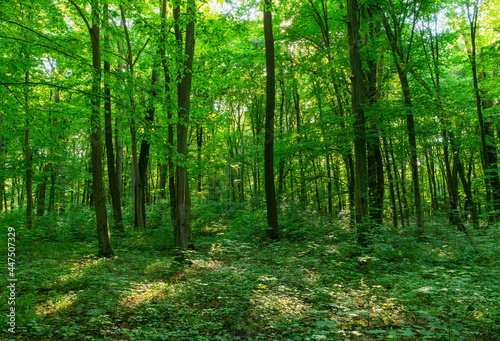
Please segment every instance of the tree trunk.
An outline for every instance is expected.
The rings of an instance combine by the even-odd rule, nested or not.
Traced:
[[[0,216],[1,216],[5,208],[6,211],[7,209],[7,202],[5,191],[5,179],[3,174],[4,173],[0,174]],[[3,152],[4,148],[4,137],[0,135],[0,168],[4,169],[5,165]],[[0,127],[2,127],[2,131],[4,128],[3,115],[0,115]],[[5,201],[5,206],[4,203],[4,199]]]
[[[486,180],[487,186],[486,190],[488,194],[491,190],[491,202],[487,203],[496,211],[500,211],[500,182],[498,176],[498,170],[496,150],[493,139],[489,138],[491,135],[491,125],[483,118],[483,108],[489,108],[489,101],[483,101],[479,87],[479,79],[477,71],[476,48],[476,35],[478,15],[478,4],[474,4],[472,16],[469,20],[471,40],[471,50],[469,55],[471,64],[477,111],[480,129],[481,145],[483,164],[483,170]],[[495,221],[497,214],[492,214],[490,219]],[[468,13],[470,10],[469,5],[467,7]]]
[[[392,54],[395,61],[396,67],[400,81],[404,100],[404,104],[406,112],[406,122],[408,138],[410,150],[410,163],[412,175],[414,202],[417,224],[420,234],[422,234],[424,230],[423,221],[423,215],[420,190],[419,181],[419,173],[417,155],[417,150],[415,126],[413,111],[407,72],[406,67],[406,62],[403,58],[403,55],[397,44],[396,38],[387,20],[384,18],[383,22],[388,39],[391,45]],[[394,17],[393,21],[396,26],[396,21]]]
[[[51,163],[48,163],[43,167],[42,171],[43,175],[42,176],[42,181],[39,185],[38,187],[37,204],[37,216],[43,216],[45,212],[45,205],[46,191],[48,176],[47,172],[49,171],[51,167]]]
[[[197,126],[197,150],[198,178],[198,193],[202,193],[202,163],[201,159],[203,140],[203,127],[199,126],[198,128]]]
[[[300,100],[298,90],[295,85],[294,90],[293,98],[296,117],[297,140],[297,144],[300,150],[301,140],[301,128],[300,105]],[[299,171],[300,191],[299,202],[305,206],[307,199],[305,185],[305,172],[303,162],[302,152],[299,150]]]
[[[100,23],[98,1],[92,1],[92,24],[90,25],[81,9],[73,0],[69,0],[77,10],[87,26],[92,44],[92,61],[93,67],[91,105],[92,109],[91,118],[91,147],[92,181],[93,198],[95,209],[97,230],[99,245],[99,256],[108,257],[113,255],[111,244],[110,234],[107,217],[102,159],[102,146],[101,131],[100,108],[101,84],[101,61],[100,38]]]
[[[142,207],[138,208],[137,213],[143,215],[140,219],[146,228],[146,209],[145,205],[147,197],[146,198],[147,186],[147,173],[150,149],[149,135],[148,132],[152,130],[152,124],[154,119],[155,111],[154,104],[150,103],[145,119],[146,127],[143,129],[146,133],[141,143],[140,152],[138,162],[139,177],[141,186],[137,187],[136,197],[140,200],[136,201],[142,205]],[[156,98],[157,94],[155,89],[158,79],[157,73],[153,69],[152,73],[151,80],[152,89],[151,94],[151,98]]]
[[[182,159],[182,164],[177,163],[176,170],[176,198],[174,227],[175,247],[181,250],[186,250],[191,240],[191,229],[190,225],[191,215],[191,203],[186,163],[188,154],[187,141],[189,117],[192,74],[192,70],[195,42],[195,0],[188,0],[187,5],[187,12],[189,21],[186,27],[184,52],[186,56],[184,63],[184,73],[181,81],[178,87],[178,105],[179,109],[178,113],[177,134],[177,151]],[[175,33],[178,45],[182,46],[182,38],[179,26],[179,19],[180,9],[177,5],[174,9],[175,29]]]
[[[396,200],[394,186],[394,180],[392,175],[391,166],[390,162],[389,157],[387,142],[385,136],[383,136],[382,139],[385,159],[386,169],[388,179],[390,194],[391,203],[391,207],[393,222],[393,227],[396,228],[398,227],[398,220],[397,215]]]
[[[364,110],[362,106],[363,100],[363,74],[360,50],[359,17],[359,10],[357,0],[348,0],[347,5],[347,22],[349,41],[349,57],[351,69],[351,98],[352,112],[355,117],[354,130],[354,145],[356,166],[355,187],[355,207],[357,228],[358,244],[364,247],[368,246],[368,234],[370,230],[369,214],[368,209],[368,186],[366,136]]]
[[[274,42],[272,26],[271,0],[264,0],[264,30],[265,40],[266,62],[266,108],[265,131],[264,154],[265,186],[267,210],[267,223],[269,228],[268,233],[271,239],[279,239],[277,208],[275,192],[274,175],[274,121],[275,99],[275,63]]]
[[[121,198],[119,190],[118,179],[116,173],[115,159],[113,147],[111,101],[111,91],[109,83],[110,73],[111,69],[109,60],[104,60],[104,94],[105,138],[109,184],[112,200],[114,224],[114,228],[118,231],[124,231],[121,207]],[[104,11],[105,15],[104,20],[105,25],[109,25],[108,10],[108,5],[104,4]],[[106,36],[104,40],[107,47],[109,47],[109,36]]]
[[[32,189],[32,175],[33,177],[32,163],[33,157],[30,150],[30,134],[29,121],[27,118],[26,121],[25,137],[24,146],[24,150],[26,166],[26,190],[27,206],[26,210],[27,226],[28,229],[32,229],[33,196]],[[26,86],[24,98],[25,100],[25,106],[26,110],[29,110],[29,88],[28,84],[30,80],[30,74],[28,70],[25,74],[25,80]]]
[[[162,24],[160,32],[161,46],[160,52],[161,56],[161,62],[164,74],[164,82],[166,98],[166,105],[168,125],[167,130],[167,144],[168,162],[166,166],[166,171],[168,182],[170,205],[170,212],[172,223],[173,224],[175,220],[176,204],[175,169],[173,160],[174,150],[174,123],[172,122],[173,114],[173,110],[171,105],[172,101],[172,90],[170,86],[171,79],[166,57],[165,48],[166,50],[166,36],[167,32],[166,23],[166,14],[167,8],[166,4],[167,0],[163,0],[162,3],[161,14]]]
[[[281,136],[284,132],[283,127],[284,110],[285,98],[285,84],[283,75],[283,71],[281,71],[281,75],[279,80],[280,84],[281,96],[279,116],[279,130]],[[285,159],[281,156],[279,160],[278,193],[279,200],[281,200],[283,195],[284,188],[285,174],[284,170],[285,164]]]

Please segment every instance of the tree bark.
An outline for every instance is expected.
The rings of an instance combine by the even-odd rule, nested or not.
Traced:
[[[184,73],[178,87],[178,105],[179,109],[178,113],[177,134],[177,153],[182,159],[182,163],[177,163],[176,170],[176,198],[174,228],[175,247],[181,250],[186,250],[191,240],[191,202],[187,172],[188,145],[187,144],[191,89],[193,60],[194,56],[195,40],[195,0],[188,0],[187,5],[187,13],[189,21],[186,27],[184,52],[186,56],[184,63]],[[177,42],[182,47],[182,38],[178,24],[180,7],[176,6],[174,9],[174,17],[176,21],[175,27]]]
[[[394,181],[391,169],[391,165],[390,163],[387,142],[385,136],[382,137],[386,169],[388,179],[390,194],[391,203],[391,207],[393,222],[393,227],[396,228],[398,227],[398,223],[396,203],[396,199],[394,187]]]
[[[137,190],[136,196],[140,196],[140,200],[137,201],[143,206],[136,211],[142,215],[141,220],[146,228],[146,209],[145,205],[146,201],[147,183],[147,173],[150,150],[149,133],[147,132],[151,131],[155,113],[154,105],[152,102],[147,110],[145,121],[146,125],[144,129],[146,133],[141,143],[140,152],[138,162],[138,166],[140,182],[142,185]],[[155,88],[158,82],[158,77],[156,71],[153,69],[151,80],[152,89],[151,94],[152,99],[157,97],[157,93]]]
[[[24,150],[26,166],[26,183],[25,181],[26,189],[27,206],[26,208],[27,228],[32,230],[33,224],[32,218],[33,208],[32,178],[33,176],[32,163],[33,157],[30,150],[30,136],[29,119],[26,119],[25,137],[24,146]],[[26,85],[24,98],[25,102],[25,107],[29,112],[29,88],[28,84],[30,80],[30,75],[29,71],[26,71],[25,76],[25,81]]]
[[[267,216],[268,234],[271,239],[278,239],[279,237],[276,196],[275,194],[274,171],[274,122],[275,100],[275,58],[271,8],[271,0],[264,0],[264,30],[266,58],[266,108],[265,131],[264,154],[265,187],[267,211]]]
[[[5,208],[6,211],[7,209],[7,200],[5,190],[5,179],[3,174],[0,174],[0,216],[1,216]],[[0,167],[3,169],[5,165],[4,158],[4,136],[0,136]],[[0,113],[0,127],[4,128],[3,114],[2,116]],[[5,199],[5,203],[4,205],[4,201]]]
[[[297,143],[300,150],[301,141],[301,126],[300,103],[300,99],[297,87],[294,85],[293,92],[294,90],[293,97],[296,119],[297,139]],[[307,199],[306,193],[305,176],[305,171],[304,169],[302,152],[299,150],[299,173],[300,189],[299,202],[305,206]]]
[[[397,38],[394,34],[387,20],[384,17],[383,22],[389,42],[390,42],[392,53],[396,66],[401,85],[406,113],[406,120],[407,132],[410,150],[410,163],[412,175],[414,202],[417,224],[420,234],[422,234],[424,230],[423,221],[423,215],[420,190],[419,181],[419,173],[417,155],[417,148],[415,126],[413,111],[407,72],[406,67],[406,61],[405,61],[397,43]],[[393,21],[396,26],[396,22],[393,17]]]
[[[111,110],[111,91],[109,81],[111,68],[109,60],[104,60],[104,95],[105,139],[109,184],[112,200],[114,227],[117,231],[122,231],[124,230],[121,206],[121,200],[115,162],[115,157],[113,147],[112,113]],[[104,4],[104,14],[105,12],[104,21],[105,25],[109,25],[108,10],[108,5]],[[109,47],[109,35],[106,35],[104,39],[106,47]]]
[[[481,98],[481,92],[479,88],[479,77],[477,71],[476,38],[476,34],[479,8],[478,4],[474,4],[473,12],[471,17],[469,4],[467,6],[471,40],[471,50],[469,56],[471,64],[478,117],[480,129],[481,145],[483,164],[483,171],[486,178],[487,176],[487,193],[491,191],[491,202],[488,204],[497,211],[500,211],[500,182],[498,176],[498,170],[496,150],[493,140],[489,138],[491,127],[483,116],[483,108],[489,108],[489,103]],[[492,221],[496,220],[496,214],[490,216]]]
[[[347,5],[347,22],[349,41],[349,57],[351,69],[351,97],[352,112],[355,117],[354,130],[354,143],[356,172],[355,179],[355,218],[357,226],[357,235],[359,245],[365,247],[369,245],[368,235],[370,228],[368,205],[368,186],[366,137],[365,118],[364,111],[362,106],[363,100],[363,74],[360,49],[361,38],[359,32],[359,9],[357,0],[348,0]]]
[[[48,176],[47,172],[49,171],[51,167],[51,163],[46,163],[48,164],[45,164],[42,170],[42,180],[39,184],[38,188],[37,203],[37,216],[43,216],[45,213],[45,204],[46,192]]]
[[[98,1],[92,0],[92,24],[90,25],[82,11],[74,1],[70,1],[79,13],[87,26],[92,44],[92,63],[93,67],[92,78],[92,94],[90,99],[92,108],[91,117],[91,145],[92,181],[93,198],[95,208],[97,231],[99,246],[99,256],[105,257],[109,257],[113,255],[113,251],[111,245],[110,232],[107,217],[102,159],[102,146],[101,131],[100,108],[101,84],[101,63],[100,36],[100,23]]]

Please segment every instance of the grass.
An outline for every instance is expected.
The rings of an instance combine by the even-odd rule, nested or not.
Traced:
[[[479,252],[475,252],[466,239],[445,221],[427,218],[425,242],[413,237],[413,230],[380,229],[373,236],[373,248],[363,251],[356,248],[355,233],[346,220],[331,221],[296,207],[281,207],[282,240],[276,242],[266,239],[264,210],[259,204],[220,202],[196,205],[193,214],[193,235],[196,249],[185,253],[186,263],[176,263],[167,208],[161,203],[149,209],[149,223],[155,229],[136,231],[129,227],[123,236],[113,236],[114,258],[96,258],[97,245],[93,223],[93,212],[86,210],[69,212],[58,218],[42,217],[34,230],[28,231],[22,225],[23,217],[18,213],[3,214],[1,245],[6,250],[7,226],[16,227],[16,312],[17,332],[14,336],[6,331],[7,295],[6,284],[1,287],[2,327],[1,340],[423,340],[500,340],[500,248],[498,228],[471,232]],[[6,283],[7,270],[1,272],[2,283]]]

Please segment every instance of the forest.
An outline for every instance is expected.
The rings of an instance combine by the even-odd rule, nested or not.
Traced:
[[[4,261],[0,275],[0,340],[251,340],[255,341],[346,340],[499,340],[500,330],[500,92],[498,73],[500,61],[500,8],[495,0],[37,0],[0,0],[0,243]]]

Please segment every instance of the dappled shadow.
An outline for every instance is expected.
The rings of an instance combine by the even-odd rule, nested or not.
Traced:
[[[495,322],[484,324],[490,316],[484,307],[499,295],[486,291],[476,296],[485,271],[472,265],[464,265],[457,245],[439,244],[435,238],[429,243],[419,243],[410,235],[394,233],[378,234],[371,252],[360,256],[355,247],[355,234],[348,229],[316,224],[314,233],[307,234],[305,239],[273,242],[262,238],[260,244],[248,237],[251,231],[240,232],[245,226],[220,229],[218,225],[205,228],[209,233],[195,234],[196,249],[185,253],[183,265],[174,261],[174,254],[158,244],[158,232],[135,232],[116,247],[116,258],[100,259],[88,254],[90,246],[83,243],[51,251],[53,258],[48,258],[47,250],[56,245],[50,244],[38,245],[30,251],[32,269],[27,269],[20,278],[23,284],[19,299],[27,313],[19,331],[31,340],[78,340],[109,337],[114,340],[171,340],[302,339],[319,340],[356,339],[362,340],[439,338],[449,334],[464,339],[486,340],[493,334]],[[474,334],[479,323],[484,335]],[[499,275],[490,273],[492,280]]]

